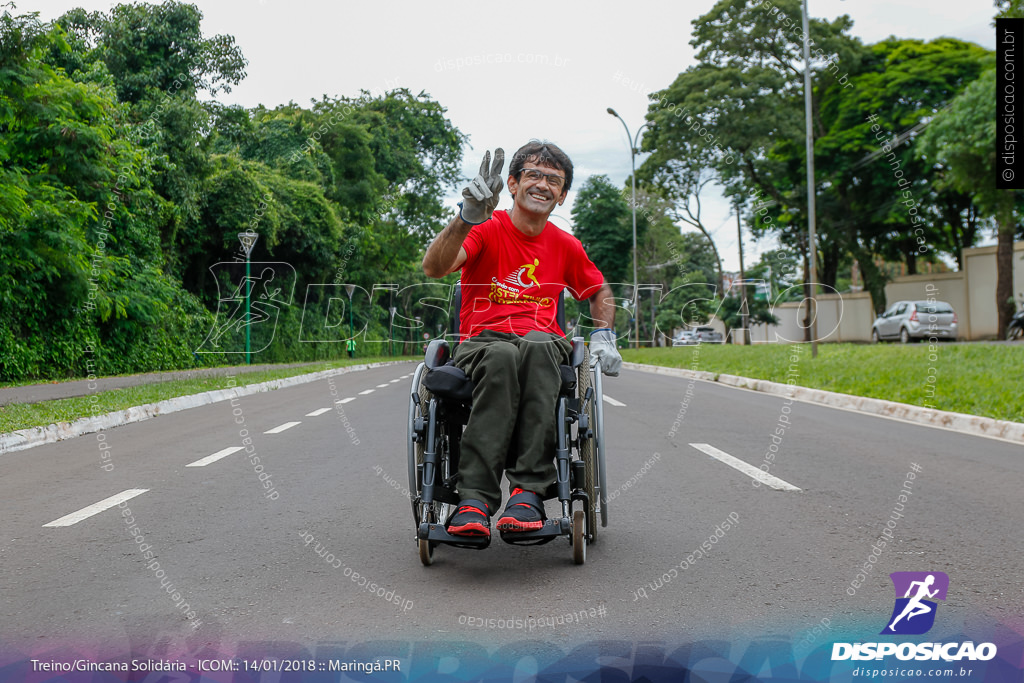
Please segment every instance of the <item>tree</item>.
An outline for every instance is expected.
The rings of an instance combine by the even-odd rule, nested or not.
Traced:
[[[848,93],[829,83],[820,94],[820,116],[828,131],[816,141],[816,169],[823,189],[819,190],[821,221],[830,227],[829,234],[843,252],[849,252],[858,262],[877,311],[884,310],[887,275],[875,266],[876,257],[905,262],[910,273],[915,273],[918,258],[934,259],[936,250],[955,256],[958,244],[971,245],[976,238],[968,217],[966,229],[962,228],[961,211],[970,200],[953,189],[936,184],[932,169],[914,156],[914,142],[933,117],[976,77],[987,52],[976,45],[953,39],[942,38],[931,41],[889,39],[868,47],[857,72],[857,91]],[[781,148],[779,152],[793,159],[803,159],[803,150]]]
[[[325,98],[309,107],[244,108],[197,101],[197,93],[225,90],[243,78],[245,61],[231,36],[202,36],[201,14],[194,6],[171,0],[160,5],[118,5],[106,13],[72,10],[52,24],[42,24],[34,14],[15,16],[0,9],[0,335],[2,379],[83,374],[83,347],[94,349],[92,372],[127,372],[194,365],[192,352],[209,333],[213,308],[234,271],[221,268],[210,277],[212,264],[239,259],[237,233],[255,229],[260,235],[255,258],[289,262],[307,284],[415,284],[425,279],[418,266],[422,247],[449,219],[442,200],[458,177],[465,136],[452,125],[440,103],[402,89],[374,97],[364,91],[358,98]],[[296,360],[321,356],[334,347],[295,343],[301,327],[304,340],[336,341],[330,287],[311,289],[309,324],[303,306],[281,307],[279,331],[264,360]],[[379,333],[390,301],[377,299],[354,317]],[[416,291],[408,287],[397,297],[412,308]],[[421,313],[436,326],[432,309]]]
[[[999,11],[995,18],[1020,18],[1024,17],[1024,0],[995,0],[994,5]]]
[[[945,185],[973,194],[980,209],[995,219],[997,226],[997,281],[995,295],[998,317],[998,331],[1004,331],[1014,313],[1012,274],[1013,240],[1016,229],[1015,208],[1021,193],[1013,190],[997,190],[993,180],[996,176],[996,71],[992,69],[987,71],[951,103],[949,109],[939,114],[922,137],[918,152],[921,158],[933,165]]]
[[[745,274],[748,281],[763,281],[765,288],[763,299],[773,304],[783,301],[798,301],[804,297],[796,288],[800,281],[799,273],[800,265],[797,258],[790,250],[782,249],[776,249],[762,254],[758,262],[748,267]],[[759,290],[754,293],[754,298],[761,299],[762,292]]]
[[[5,349],[0,374],[3,379],[61,376],[86,373],[86,348],[90,348],[91,371],[109,373],[155,369],[192,360],[189,345],[209,318],[195,299],[187,295],[161,269],[162,257],[155,225],[166,204],[154,191],[150,179],[155,157],[131,138],[128,107],[118,102],[109,75],[101,63],[76,71],[73,78],[46,62],[47,55],[64,54],[69,49],[61,28],[41,25],[35,14],[14,16],[5,11],[0,20],[0,220],[0,344]]]
[[[726,327],[726,338],[733,329],[741,328],[743,323],[742,298],[738,296],[727,296],[723,300],[717,314]],[[772,324],[777,325],[779,321],[777,317],[771,313],[769,302],[764,300],[748,298],[747,303],[748,307],[746,324],[752,328],[764,324]]]
[[[632,282],[632,264],[629,257],[632,252],[632,237],[631,210],[621,191],[604,175],[589,176],[579,189],[571,211],[575,236],[581,241],[589,257],[604,275],[607,282],[615,284]],[[645,219],[638,214],[638,237]]]
[[[231,35],[203,36],[200,27],[202,12],[194,5],[168,0],[158,6],[145,3],[115,5],[108,14],[100,12],[88,13],[80,9],[70,11],[57,20],[56,24],[75,37],[74,43],[80,50],[61,66],[73,65],[77,59],[82,66],[100,58],[115,78],[119,100],[135,104],[154,97],[154,93],[178,94],[193,99],[199,90],[214,95],[221,91],[228,92],[245,77],[246,61]],[[81,50],[92,52],[83,56]]]
[[[861,264],[865,281],[877,305],[884,305],[885,274],[873,267],[876,255],[904,259],[912,272],[920,255],[918,237],[925,233],[932,258],[936,247],[952,253],[977,238],[976,226],[968,211],[969,199],[948,188],[945,196],[934,196],[926,167],[915,161],[909,144],[902,145],[888,160],[913,180],[915,195],[930,212],[925,225],[909,224],[896,182],[875,154],[880,148],[872,124],[907,144],[978,72],[978,59],[986,52],[977,46],[948,38],[929,42],[891,39],[866,48],[847,34],[852,22],[845,16],[830,22],[810,19],[813,88],[812,131],[815,140],[816,194],[819,231],[816,255],[820,282],[834,287],[840,265],[852,255]],[[648,116],[655,124],[644,145],[654,151],[644,166],[645,175],[681,196],[692,192],[703,169],[713,168],[729,194],[745,205],[756,195],[758,218],[750,226],[755,235],[771,234],[807,259],[805,150],[801,10],[796,0],[747,5],[739,0],[720,0],[710,12],[695,21],[694,46],[699,48],[699,63],[678,76],[669,88],[653,96]]]
[[[228,92],[245,77],[246,60],[230,35],[203,36],[201,29],[202,13],[193,5],[172,0],[156,6],[146,3],[115,5],[109,13],[72,10],[54,22],[68,34],[71,51],[51,50],[52,61],[74,76],[101,63],[111,76],[118,100],[129,104],[128,120],[137,125],[126,132],[151,150],[155,159],[153,184],[158,194],[169,202],[169,210],[160,213],[160,235],[170,272],[182,278],[189,269],[186,239],[200,229],[204,182],[213,169],[208,165],[210,116],[197,99],[198,92]]]
[[[658,249],[657,261],[651,272],[658,273],[653,281],[663,285],[662,296],[657,313],[657,326],[663,332],[670,335],[675,328],[707,322],[719,307],[723,294],[717,285],[720,266],[714,246],[703,233],[690,231],[681,233],[678,227],[669,220],[660,220],[651,231],[652,241]]]
[[[755,236],[769,232],[807,258],[805,182],[797,182],[803,161],[776,158],[775,151],[781,140],[796,146],[803,138],[803,40],[811,40],[815,83],[837,79],[847,84],[848,73],[840,77],[839,70],[855,70],[863,49],[858,40],[846,35],[852,23],[847,15],[830,22],[811,18],[808,37],[799,28],[801,12],[798,0],[749,4],[743,0],[719,0],[708,13],[694,21],[693,46],[698,49],[698,64],[681,73],[667,89],[653,94],[647,118],[653,122],[652,134],[645,137],[644,148],[653,151],[642,171],[676,198],[689,196],[704,184],[701,175],[714,175],[741,206],[751,192],[759,191],[766,196],[757,202],[771,202],[771,216],[751,226]],[[838,249],[825,235],[818,251],[826,260],[823,274],[836,271],[829,263],[839,259]],[[823,129],[815,109],[816,134]]]

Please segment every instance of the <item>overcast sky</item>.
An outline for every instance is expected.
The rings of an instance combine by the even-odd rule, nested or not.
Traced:
[[[273,107],[291,100],[303,106],[325,94],[356,96],[360,89],[379,91],[399,86],[427,93],[447,108],[452,123],[471,137],[462,168],[468,176],[474,174],[485,150],[503,146],[508,154],[533,137],[557,142],[570,156],[576,167],[575,188],[591,174],[605,174],[621,185],[630,173],[629,145],[622,124],[605,112],[609,106],[617,110],[634,133],[645,117],[648,93],[669,86],[677,74],[695,62],[693,49],[689,44],[693,20],[713,7],[713,0],[675,1],[636,0],[627,3],[557,2],[519,4],[491,2],[340,2],[289,0],[195,0],[204,15],[204,34],[232,34],[248,60],[247,78],[229,94],[220,94],[220,102]],[[853,33],[869,44],[888,37],[932,39],[942,36],[961,38],[994,50],[993,5],[984,0],[808,0],[811,16],[833,18],[846,12],[854,21]],[[738,270],[736,226],[727,203],[717,195],[705,204],[705,223],[713,233],[727,270]],[[74,7],[106,11],[118,3],[104,0],[18,2],[18,11],[38,10],[46,21]],[[751,263],[773,244],[744,239],[745,263]],[[553,220],[568,228],[574,191]],[[499,209],[511,205],[506,191]]]

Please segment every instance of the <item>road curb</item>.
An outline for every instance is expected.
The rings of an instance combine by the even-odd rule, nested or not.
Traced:
[[[243,386],[178,397],[95,416],[77,419],[73,422],[63,422],[0,434],[0,454],[19,451],[153,418],[157,416],[206,405],[247,395],[299,385],[338,375],[380,367],[407,363],[411,361],[387,361],[344,367]]]
[[[1017,443],[1024,443],[1024,424],[978,416],[926,408],[898,402],[851,395],[731,375],[627,362],[622,362],[624,368],[663,375],[714,382],[728,386],[756,391],[821,405],[882,416],[922,425],[947,429],[966,434],[990,437]]]

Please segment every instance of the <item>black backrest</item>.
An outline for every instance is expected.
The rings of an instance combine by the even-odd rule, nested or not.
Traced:
[[[461,280],[455,283],[450,316],[451,323],[450,329],[454,330],[458,337],[455,341],[456,345],[461,339],[460,319],[462,298],[461,297]],[[557,305],[556,318],[557,322],[564,334],[566,325],[565,322],[565,307],[564,303],[565,295],[564,287],[559,296]]]

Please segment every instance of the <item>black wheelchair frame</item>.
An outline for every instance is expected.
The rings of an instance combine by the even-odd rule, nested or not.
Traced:
[[[442,338],[429,342],[424,361],[414,371],[409,407],[408,438],[408,470],[419,557],[424,566],[432,564],[434,551],[439,544],[482,550],[489,546],[490,538],[457,536],[447,533],[445,523],[460,501],[457,484],[462,429],[467,424],[472,406],[472,383],[462,370],[452,365],[450,344]],[[571,365],[561,365],[562,383],[556,405],[556,493],[561,507],[560,516],[548,518],[541,530],[501,533],[502,540],[514,544],[528,545],[543,544],[560,537],[568,537],[576,565],[585,563],[587,545],[596,542],[598,525],[607,526],[608,509],[604,445],[602,380],[600,367],[591,368],[589,351],[580,336],[572,339]],[[442,368],[452,386],[432,392],[425,385],[427,374]],[[456,285],[453,307],[458,312],[460,293]],[[564,316],[560,297],[559,320],[564,330]],[[453,329],[459,329],[456,315]]]

